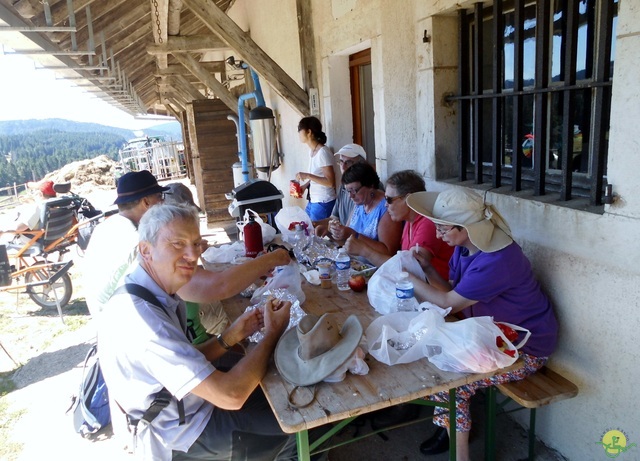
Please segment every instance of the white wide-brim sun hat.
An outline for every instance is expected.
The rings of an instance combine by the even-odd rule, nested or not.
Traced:
[[[362,338],[363,330],[357,316],[351,315],[340,328],[334,314],[328,313],[320,317],[309,315],[303,317],[296,328],[291,328],[282,335],[276,347],[274,355],[276,366],[281,376],[289,382],[297,386],[309,386],[320,382],[331,375],[351,358]]]
[[[452,188],[441,192],[418,192],[409,195],[406,200],[407,205],[418,214],[426,217],[437,224],[460,226],[466,229],[472,244],[482,251],[488,253],[498,251],[510,245],[513,241],[509,227],[500,214],[489,204],[485,204],[482,198],[477,193],[461,188]]]

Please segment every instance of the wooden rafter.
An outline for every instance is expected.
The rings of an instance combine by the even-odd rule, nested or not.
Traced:
[[[67,3],[66,1],[60,1],[51,5],[52,25],[59,25],[67,22],[69,17]],[[74,12],[78,13],[83,10],[87,6],[93,3],[94,0],[74,0],[73,5]],[[46,24],[44,11],[40,11],[37,15],[32,18],[32,20],[35,24],[42,25]]]
[[[157,69],[156,75],[160,76],[177,75],[182,75],[188,77],[193,77],[193,74],[181,64],[171,64],[165,69]],[[200,66],[208,72],[211,73],[219,73],[224,72],[226,63],[223,61],[213,61],[211,62],[199,62]]]
[[[113,11],[112,14],[105,16],[92,22],[94,30],[103,32],[107,38],[121,31],[128,30],[133,31],[137,27],[147,28],[150,20],[148,4],[139,4],[134,7],[125,3]],[[76,39],[80,48],[84,47],[89,38],[88,27],[77,30]],[[64,40],[60,41],[60,46],[64,49],[71,49],[71,38],[67,36]]]
[[[212,75],[192,56],[187,53],[174,53],[173,56],[214,93],[228,107],[238,115],[238,99],[229,92],[225,86],[221,83]]]
[[[199,35],[195,36],[170,36],[165,43],[147,46],[147,52],[154,55],[161,54],[170,54],[176,52],[202,52],[214,50],[227,50],[231,47],[215,35]]]
[[[294,109],[306,116],[309,112],[308,94],[272,59],[230,18],[212,0],[183,0],[184,5],[191,9],[196,16],[200,18],[207,27],[218,35],[244,58],[253,69],[266,79],[266,80]]]

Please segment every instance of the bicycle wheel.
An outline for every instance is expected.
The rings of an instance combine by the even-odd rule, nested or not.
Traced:
[[[44,308],[56,307],[56,293],[61,307],[65,307],[70,301],[72,293],[72,282],[68,273],[65,273],[52,284],[46,284],[29,287],[26,290],[30,298],[38,305]],[[42,269],[30,271],[25,274],[25,282],[27,283],[45,280],[49,278],[46,271]]]

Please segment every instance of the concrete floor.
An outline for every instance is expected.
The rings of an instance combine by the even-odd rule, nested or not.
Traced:
[[[388,461],[448,461],[448,452],[440,455],[427,456],[420,453],[419,446],[434,433],[435,428],[430,419],[410,425],[368,437],[360,441],[329,451],[329,461],[383,460]],[[525,430],[507,415],[503,414],[497,417],[497,447],[496,460],[501,461],[516,461],[528,459],[528,438]],[[472,430],[470,447],[472,460],[484,460],[484,395],[479,394],[473,398],[472,413],[475,423]],[[336,440],[345,441],[365,434],[371,431],[370,419],[363,422],[348,426],[337,436]],[[566,459],[537,440],[536,447],[536,461],[562,461]],[[430,417],[433,411],[432,407],[420,407],[420,419]]]

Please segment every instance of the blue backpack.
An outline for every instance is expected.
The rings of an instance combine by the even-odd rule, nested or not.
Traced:
[[[88,352],[84,362],[83,370],[83,374],[78,394],[73,396],[70,410],[73,410],[74,424],[74,429],[84,437],[94,434],[111,422],[109,405],[108,390],[101,371],[97,354],[97,345],[93,345]]]

